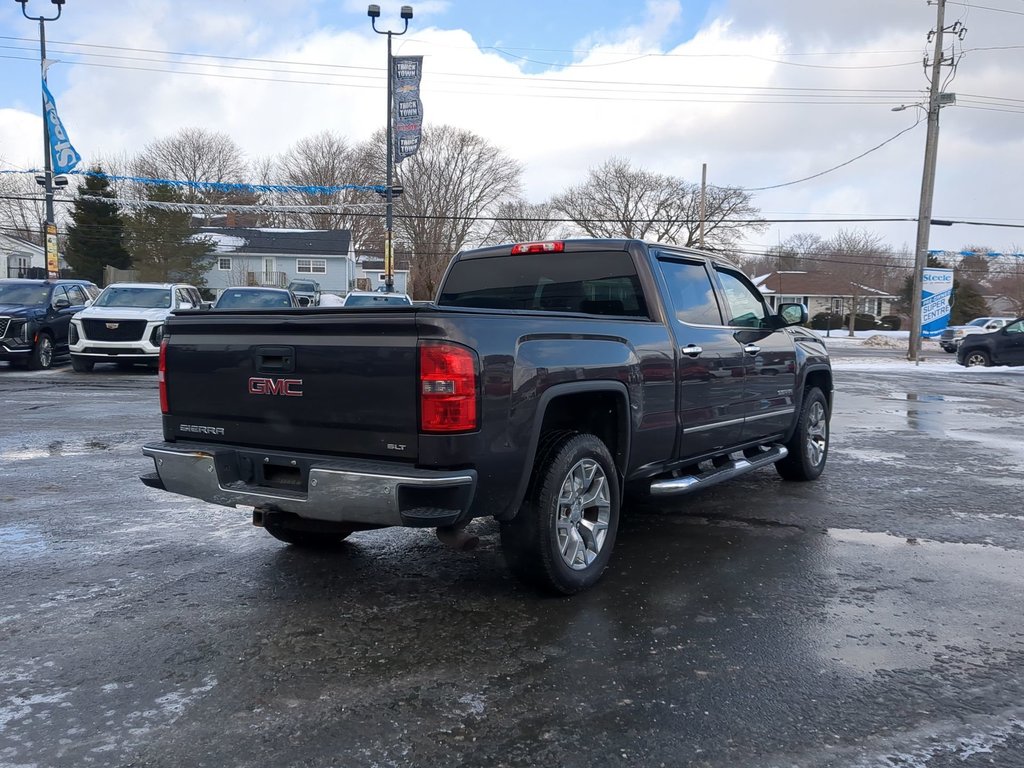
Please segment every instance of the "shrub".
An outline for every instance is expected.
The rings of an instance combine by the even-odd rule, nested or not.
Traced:
[[[839,329],[843,327],[843,317],[837,313],[827,312],[816,313],[810,321],[810,328],[817,330]]]
[[[884,327],[889,330],[900,330],[902,323],[902,318],[898,315],[886,315],[881,317],[881,322]]]

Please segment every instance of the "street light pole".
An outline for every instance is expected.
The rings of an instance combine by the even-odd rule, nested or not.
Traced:
[[[923,319],[923,274],[927,261],[938,147],[941,67],[943,63],[943,43],[945,0],[937,0],[937,24],[934,37],[935,46],[931,68],[930,87],[927,114],[927,128],[924,163],[917,226],[912,301],[911,334],[908,347],[908,359],[918,364],[920,360]]]
[[[56,240],[57,234],[54,213],[54,189],[50,145],[49,128],[46,110],[45,95],[41,95],[43,125],[44,171],[42,185],[44,189],[45,219],[43,237],[46,250],[48,276],[52,278],[58,277],[57,245]],[[14,0],[19,3],[24,17],[39,24],[41,75],[42,81],[46,82],[47,66],[45,36],[45,22],[59,20],[65,0],[50,0],[57,8],[56,16],[51,18],[42,16],[34,17],[28,15],[26,5],[28,0]]]
[[[394,292],[393,217],[394,186],[393,181],[393,109],[392,36],[399,36],[406,33],[409,22],[413,17],[413,10],[411,6],[401,6],[400,15],[404,23],[402,31],[383,30],[377,29],[376,22],[380,15],[380,5],[370,4],[367,13],[370,18],[374,31],[387,36],[387,67],[386,71],[387,87],[386,138],[386,181],[385,200],[386,204],[384,252],[385,292]]]

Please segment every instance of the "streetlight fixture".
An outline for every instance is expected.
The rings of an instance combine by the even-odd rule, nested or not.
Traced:
[[[406,33],[410,21],[413,17],[413,7],[406,5],[401,7],[400,16],[404,24],[401,31],[383,30],[377,28],[377,20],[380,16],[380,6],[376,4],[369,4],[367,14],[371,19],[372,27],[375,33],[387,35],[387,66],[386,70],[387,88],[386,135],[386,188],[384,192],[386,209],[385,216],[384,264],[385,274],[385,292],[394,292],[393,224],[393,201],[395,196],[401,192],[401,188],[396,189],[393,184],[393,125],[392,114],[393,110],[392,75],[392,36],[399,36]]]
[[[52,171],[49,129],[46,111],[45,95],[42,101],[44,162],[44,172],[41,184],[44,189],[45,211],[44,241],[46,249],[48,276],[52,278],[59,277],[59,267],[57,249],[57,233],[54,215],[54,179]],[[23,16],[31,21],[39,21],[41,74],[42,82],[46,82],[48,63],[46,56],[45,35],[45,22],[59,20],[65,0],[50,0],[58,8],[55,17],[29,16],[26,7],[28,0],[14,0],[20,4]]]

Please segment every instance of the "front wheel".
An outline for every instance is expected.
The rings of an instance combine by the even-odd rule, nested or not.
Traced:
[[[964,365],[967,367],[990,366],[991,362],[987,353],[979,350],[975,350],[967,353],[964,357]]]
[[[93,371],[95,361],[80,356],[72,355],[71,359],[72,367],[75,372],[82,372],[87,373]]]
[[[32,370],[37,370],[48,369],[52,366],[53,360],[54,350],[52,338],[46,333],[40,333],[30,356],[28,366]]]
[[[510,569],[518,578],[553,592],[565,595],[575,594],[591,586],[599,580],[609,561],[616,537],[620,506],[619,482],[614,463],[605,443],[592,434],[560,433],[543,440],[535,462],[533,479],[524,504],[514,519],[501,524],[501,545]]]
[[[806,391],[801,409],[797,426],[792,437],[785,445],[789,452],[787,456],[774,464],[778,473],[785,480],[804,481],[815,480],[821,475],[827,459],[829,440],[829,417],[827,400],[820,389],[813,387]]]

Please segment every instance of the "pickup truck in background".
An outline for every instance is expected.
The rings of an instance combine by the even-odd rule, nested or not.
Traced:
[[[789,303],[772,313],[760,293],[737,267],[710,253],[632,240],[581,239],[488,247],[459,253],[451,260],[434,304],[294,310],[175,313],[165,327],[159,382],[164,441],[144,446],[156,469],[141,479],[149,486],[231,507],[252,506],[254,523],[282,541],[305,547],[333,546],[354,531],[393,526],[433,527],[448,544],[466,544],[465,524],[477,517],[496,517],[505,559],[515,575],[555,593],[572,594],[595,584],[609,563],[626,494],[669,499],[772,464],[785,480],[814,480],[826,465],[833,386],[830,362],[820,336],[804,328],[806,307]]]
[[[992,332],[1000,329],[1014,321],[1014,317],[981,317],[970,321],[966,325],[950,326],[944,329],[939,337],[939,346],[948,353],[956,353],[960,345],[967,336]]]

